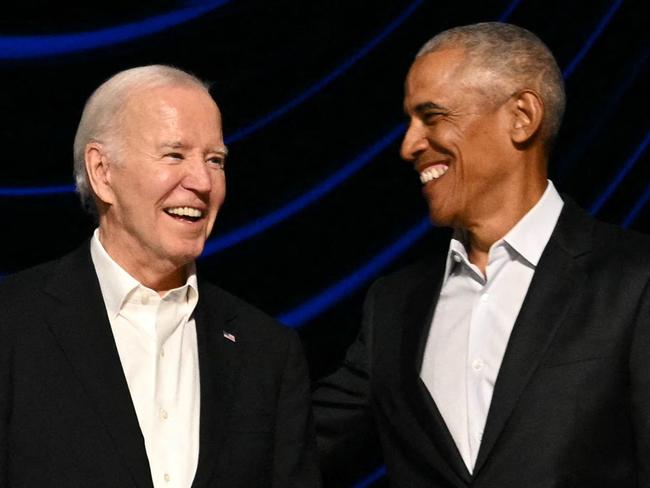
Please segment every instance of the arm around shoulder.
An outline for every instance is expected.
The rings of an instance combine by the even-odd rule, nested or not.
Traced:
[[[282,375],[277,412],[275,432],[274,467],[273,488],[317,488],[321,486],[320,472],[318,468],[311,407],[308,369],[300,341],[296,334],[291,331],[286,359]]]
[[[650,370],[647,365],[650,357],[650,279],[645,285],[637,311],[630,360],[632,421],[636,442],[637,476],[639,487],[650,488]]]
[[[377,438],[370,400],[370,384],[372,367],[373,317],[376,285],[370,288],[365,301],[362,326],[356,340],[350,347],[341,366],[332,374],[318,381],[315,386],[313,402],[321,466],[325,479],[346,477],[350,468],[350,460],[365,456],[370,449],[377,446]]]

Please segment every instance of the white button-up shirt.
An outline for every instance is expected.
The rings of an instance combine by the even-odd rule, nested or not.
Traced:
[[[167,292],[162,297],[155,291],[142,285],[115,262],[102,247],[97,229],[91,240],[91,254],[122,366],[144,439],[153,482],[155,488],[189,488],[193,482],[198,461],[199,441],[200,394],[198,355],[195,323],[192,314],[198,300],[198,290],[195,270],[192,269],[185,285]]]
[[[534,207],[502,238],[493,244],[489,251],[485,278],[476,265],[471,264],[461,235],[457,232],[451,240],[444,279],[427,340],[420,376],[433,398],[470,473],[474,468],[496,380],[509,338],[540,258],[556,224],[564,203],[550,180],[544,194]]]

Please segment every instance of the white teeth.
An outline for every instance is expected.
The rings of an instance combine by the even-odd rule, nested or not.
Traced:
[[[426,183],[433,180],[433,179],[437,179],[446,173],[449,167],[445,165],[437,165],[435,166],[431,166],[427,168],[420,173],[420,177],[421,183],[425,184]]]
[[[176,207],[172,208],[166,209],[167,213],[168,213],[180,216],[184,216],[193,217],[197,218],[202,216],[202,211],[198,209],[190,207]]]

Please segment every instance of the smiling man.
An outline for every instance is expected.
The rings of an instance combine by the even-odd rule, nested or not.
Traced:
[[[564,88],[561,74],[551,52],[535,35],[517,26],[499,23],[484,23],[445,30],[421,48],[406,77],[404,106],[409,122],[400,153],[417,171],[433,223],[454,229],[448,244],[426,260],[376,281],[367,296],[361,333],[338,371],[321,381],[314,397],[319,442],[327,479],[336,479],[340,460],[349,459],[368,433],[378,431],[391,486],[415,488],[480,487],[490,488],[611,487],[650,487],[650,371],[646,364],[650,349],[650,239],[596,221],[568,199],[561,197],[547,177],[548,158],[564,112]]]
[[[99,226],[90,240],[68,256],[9,277],[0,288],[0,487],[153,487],[157,488],[224,487],[316,487],[320,485],[315,459],[306,366],[297,336],[254,308],[198,278],[194,261],[201,254],[225,195],[225,149],[219,110],[202,81],[178,69],[156,65],[121,71],[99,87],[85,105],[74,146],[77,189],[85,206],[97,216]]]

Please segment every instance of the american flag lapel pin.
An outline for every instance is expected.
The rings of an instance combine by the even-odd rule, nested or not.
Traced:
[[[223,333],[223,337],[229,340],[234,343],[236,343],[236,336],[224,330]]]

